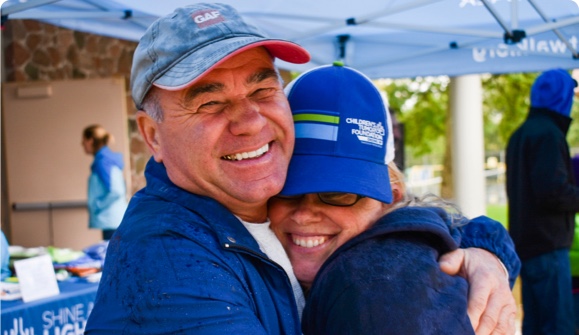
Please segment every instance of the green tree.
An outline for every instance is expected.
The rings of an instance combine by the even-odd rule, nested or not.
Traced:
[[[485,149],[497,151],[505,149],[511,135],[522,122],[526,119],[530,105],[530,92],[533,82],[540,73],[518,73],[514,74],[483,76],[483,110],[485,121]],[[579,148],[579,122],[572,122],[567,138],[571,148]],[[574,103],[571,116],[577,120],[579,117],[579,103]]]
[[[394,110],[399,121],[405,124],[405,143],[407,162],[407,167],[419,161],[421,157],[430,154],[436,157],[436,161],[429,162],[435,164],[442,163],[446,144],[446,123],[448,115],[448,88],[449,78],[444,76],[438,77],[420,77],[412,79],[380,80],[376,81],[377,86],[386,92],[390,106]],[[530,102],[530,88],[539,73],[515,73],[511,74],[489,75],[481,75],[483,91],[483,107],[485,150],[495,152],[504,150],[512,133],[524,120],[527,116]],[[567,138],[571,148],[579,148],[579,122],[573,122]],[[572,117],[579,120],[579,102],[573,105]]]
[[[395,112],[397,119],[404,124],[405,147],[410,165],[412,161],[428,154],[433,154],[441,158],[444,153],[445,123],[448,114],[447,110],[448,96],[446,92],[449,81],[447,77],[418,77],[413,80],[409,79],[385,80],[376,81],[379,88],[386,92],[390,106]],[[442,160],[431,163],[442,163]]]
[[[486,75],[482,76],[483,95],[483,108],[485,147],[486,151],[499,151],[504,150],[512,132],[524,121],[528,112],[530,101],[529,95],[530,89],[537,75],[536,73],[516,73],[505,75]]]
[[[574,121],[571,125],[567,138],[570,147],[574,152],[574,154],[579,154],[579,101],[578,97],[579,93],[576,92],[575,97],[575,102],[572,109],[571,116],[574,120]]]

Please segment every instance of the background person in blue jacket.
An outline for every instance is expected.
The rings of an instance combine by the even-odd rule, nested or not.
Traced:
[[[528,116],[521,126],[514,132],[509,140],[506,152],[506,186],[509,209],[509,232],[515,244],[517,252],[522,262],[521,275],[523,312],[523,334],[574,334],[574,320],[569,252],[573,239],[575,223],[575,214],[579,209],[579,188],[575,183],[572,167],[569,148],[566,137],[571,121],[570,114],[577,82],[564,69],[553,69],[545,72],[538,76],[531,89],[530,97],[531,105]]]
[[[134,102],[139,110],[136,119],[139,130],[153,155],[145,170],[147,185],[133,196],[123,220],[108,247],[103,273],[94,306],[86,326],[86,334],[301,334],[299,313],[301,289],[290,267],[282,246],[268,227],[267,200],[282,190],[294,145],[294,128],[290,109],[274,59],[297,63],[309,62],[309,54],[298,45],[287,41],[267,38],[259,30],[243,21],[232,7],[222,4],[197,3],[177,10],[151,24],[135,49],[130,85]],[[493,328],[510,302],[505,296],[503,269],[494,256],[483,257],[471,248],[451,255],[451,262],[466,272],[473,287],[470,302],[477,306],[483,321]],[[492,239],[479,239],[477,246],[493,243]],[[502,247],[496,245],[496,253],[500,256]]]
[[[10,260],[9,245],[4,233],[0,231],[0,280],[2,281],[7,278],[11,276],[11,271],[9,266]]]
[[[492,235],[498,245],[503,243],[505,254],[501,256],[509,261],[511,284],[518,275],[519,263],[511,240],[501,224],[482,216],[470,222],[459,216],[454,217],[441,208],[397,207],[408,206],[449,206],[442,201],[416,203],[405,199],[404,176],[391,161],[394,153],[387,143],[392,130],[388,125],[386,106],[379,92],[368,78],[351,68],[335,65],[320,67],[302,74],[285,88],[295,121],[296,142],[285,185],[280,194],[269,201],[271,225],[290,258],[297,278],[306,289],[307,301],[302,320],[303,334],[473,334],[479,323],[478,319],[469,320],[467,313],[468,284],[464,278],[443,273],[438,264],[439,256],[460,246],[462,230],[472,230],[466,233],[484,239]],[[515,330],[512,324],[496,333],[513,334]],[[481,325],[477,332],[485,334],[493,330]],[[508,314],[517,312],[511,295],[513,303]],[[462,246],[467,248],[472,241],[465,240]],[[504,286],[509,285],[505,273]]]
[[[89,227],[93,229],[102,229],[103,240],[110,240],[116,229],[120,224],[127,207],[126,189],[126,185],[123,173],[124,162],[121,154],[111,151],[108,146],[112,139],[112,135],[99,125],[90,125],[83,130],[82,139],[82,145],[86,154],[94,155],[94,159],[91,165],[91,173],[88,182],[88,195]]]

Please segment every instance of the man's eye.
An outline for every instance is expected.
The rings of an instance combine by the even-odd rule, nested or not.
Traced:
[[[216,101],[212,101],[205,103],[200,106],[201,107],[210,106],[218,104],[218,102]]]
[[[257,90],[252,94],[253,99],[254,98],[259,99],[267,98],[272,96],[278,91],[274,88],[262,88]]]
[[[217,101],[210,101],[199,106],[198,111],[198,112],[203,113],[215,113],[219,112],[222,108],[222,104],[221,104]]]

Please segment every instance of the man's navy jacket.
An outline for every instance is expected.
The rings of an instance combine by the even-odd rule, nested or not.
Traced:
[[[285,271],[260,251],[257,243],[239,220],[224,207],[212,199],[192,194],[176,186],[169,180],[164,166],[150,159],[146,171],[147,185],[131,199],[125,218],[109,243],[102,277],[94,306],[86,327],[86,334],[261,334],[301,335],[298,313],[291,285]]]

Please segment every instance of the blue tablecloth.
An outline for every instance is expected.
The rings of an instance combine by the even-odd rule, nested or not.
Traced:
[[[0,302],[1,316],[1,335],[18,335],[23,334],[34,335],[82,335],[87,319],[92,309],[97,290],[98,284],[83,282],[59,282],[60,295],[25,303],[21,300]]]

